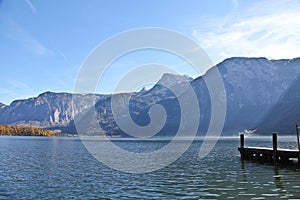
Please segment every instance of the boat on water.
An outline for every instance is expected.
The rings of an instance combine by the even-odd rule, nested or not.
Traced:
[[[257,132],[258,129],[256,129],[250,130],[246,129],[241,132],[239,132],[239,135],[244,134],[245,137],[249,137],[250,136],[256,132]]]

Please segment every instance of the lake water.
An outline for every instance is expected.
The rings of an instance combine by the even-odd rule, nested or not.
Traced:
[[[89,154],[78,138],[47,137],[0,137],[0,199],[235,199],[300,199],[300,169],[296,166],[281,166],[277,167],[248,161],[242,162],[238,151],[239,139],[235,138],[220,139],[210,154],[203,159],[199,159],[198,154],[201,141],[196,141],[182,157],[172,164],[158,171],[145,174],[130,174],[114,170],[102,164]],[[135,149],[141,148],[149,150],[165,145],[167,141],[123,141],[114,141],[117,145]],[[256,139],[246,138],[246,144],[253,146],[272,146],[271,138],[263,139]],[[279,147],[296,148],[295,138],[279,138]]]

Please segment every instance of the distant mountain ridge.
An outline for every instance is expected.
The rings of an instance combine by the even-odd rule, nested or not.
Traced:
[[[279,131],[283,134],[292,134],[294,131],[294,126],[295,122],[300,121],[300,89],[297,88],[300,83],[300,58],[277,60],[269,60],[265,58],[246,58],[237,57],[227,59],[216,65],[219,70],[223,80],[226,92],[227,108],[226,118],[223,133],[225,135],[230,135],[237,134],[245,129],[251,130],[258,129],[258,134],[269,134],[273,131]],[[8,105],[0,104],[0,124],[22,125],[26,125],[51,129],[60,129],[64,132],[69,133],[77,132],[74,123],[74,119],[80,119],[88,110],[90,105],[94,105],[97,113],[97,121],[100,125],[104,134],[115,136],[127,136],[116,125],[112,114],[111,105],[111,95],[91,94],[77,94],[45,92],[37,97],[21,100],[17,100]],[[130,114],[133,120],[139,125],[144,126],[148,124],[150,119],[148,115],[149,108],[153,105],[158,103],[165,107],[168,117],[165,126],[158,135],[162,136],[175,134],[180,120],[180,107],[173,92],[163,85],[170,87],[180,87],[184,84],[190,83],[194,90],[197,96],[201,113],[200,119],[199,134],[202,134],[206,132],[211,116],[211,105],[210,98],[206,84],[203,77],[214,76],[211,69],[206,74],[195,79],[184,75],[165,74],[151,89],[133,93],[131,94],[130,109]],[[117,94],[120,99],[122,105],[122,94]],[[72,102],[76,97],[76,105]],[[93,127],[89,133],[93,133]],[[182,91],[183,96],[186,91]]]
[[[277,109],[279,101],[286,96],[291,87],[297,82],[299,85],[300,67],[300,60],[299,58],[288,60],[269,60],[265,58],[231,58],[217,65],[222,75],[227,93],[227,115],[224,130],[241,130],[242,128],[249,129],[258,129],[258,133],[269,134],[273,131],[281,131],[281,133],[290,133],[294,132],[294,126],[295,122],[300,120],[300,114],[291,118],[290,116],[281,120],[288,121],[285,125],[281,124],[274,124],[271,129],[269,124],[273,121],[275,116],[270,116],[270,113]],[[283,107],[293,106],[297,106],[299,102],[296,98],[288,102],[282,102]],[[283,116],[280,110],[277,117],[283,117]],[[297,96],[295,92],[292,96]]]

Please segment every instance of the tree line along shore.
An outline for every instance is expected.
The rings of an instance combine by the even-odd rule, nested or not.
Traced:
[[[37,128],[26,126],[20,126],[4,125],[0,125],[0,136],[55,136],[55,133],[52,131],[39,128]]]

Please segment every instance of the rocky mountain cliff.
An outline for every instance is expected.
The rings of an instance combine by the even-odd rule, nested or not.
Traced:
[[[273,131],[279,131],[283,134],[292,134],[294,131],[294,123],[300,120],[300,89],[297,88],[300,83],[300,58],[288,60],[269,60],[265,58],[229,58],[220,63],[216,66],[219,70],[223,79],[226,92],[227,108],[226,119],[224,127],[223,134],[232,135],[244,130],[258,129],[258,134],[269,134]],[[60,129],[64,132],[74,133],[76,130],[74,124],[74,119],[83,119],[85,114],[95,107],[97,114],[97,121],[100,125],[102,129],[102,133],[114,136],[126,135],[117,127],[112,113],[111,104],[112,95],[84,94],[86,95],[63,93],[58,93],[46,92],[37,97],[24,100],[19,100],[12,102],[8,107],[0,103],[0,124],[25,125],[54,129]],[[199,134],[205,133],[208,127],[211,115],[211,105],[210,96],[204,79],[210,76],[213,78],[214,75],[210,69],[204,76],[193,79],[187,76],[165,74],[158,83],[149,90],[144,90],[130,94],[131,95],[129,105],[130,115],[137,125],[143,126],[147,125],[150,121],[148,112],[152,105],[157,104],[163,105],[168,115],[165,126],[158,135],[171,135],[175,134],[180,122],[180,106],[173,92],[168,87],[184,88],[184,84],[191,84],[197,96],[201,113],[200,118]],[[129,94],[116,94],[120,106],[126,106],[124,98]],[[180,95],[184,95],[186,91],[182,90]],[[96,130],[91,127],[90,133]],[[74,105],[74,99],[77,99]]]
[[[44,128],[66,126],[68,126],[75,116],[87,109],[87,105],[91,104],[92,102],[97,101],[105,97],[105,95],[97,95],[91,94],[81,95],[77,94],[75,95],[79,100],[77,105],[73,105],[72,102],[74,95],[69,93],[60,93],[46,92],[36,97],[23,100],[18,100],[14,101],[8,106],[3,107],[0,111],[0,124],[23,125],[27,125]]]
[[[224,130],[232,132],[236,130],[249,129],[258,129],[258,132],[264,134],[270,134],[271,131],[280,131],[283,133],[291,133],[292,126],[287,127],[280,123],[271,127],[269,126],[270,122],[274,120],[274,115],[272,118],[270,115],[277,107],[279,103],[285,105],[282,107],[295,106],[300,102],[296,100],[297,93],[288,94],[292,86],[297,82],[299,85],[300,67],[300,58],[289,60],[268,60],[264,58],[231,58],[217,65],[223,77],[227,95],[227,115]],[[284,121],[288,121],[292,120],[293,123],[300,119],[300,114],[291,118],[282,115],[284,110],[280,110],[277,116],[281,118]],[[287,102],[284,102],[280,99],[285,99],[288,95],[291,101]]]
[[[2,103],[0,103],[0,109],[5,107],[6,105]]]

